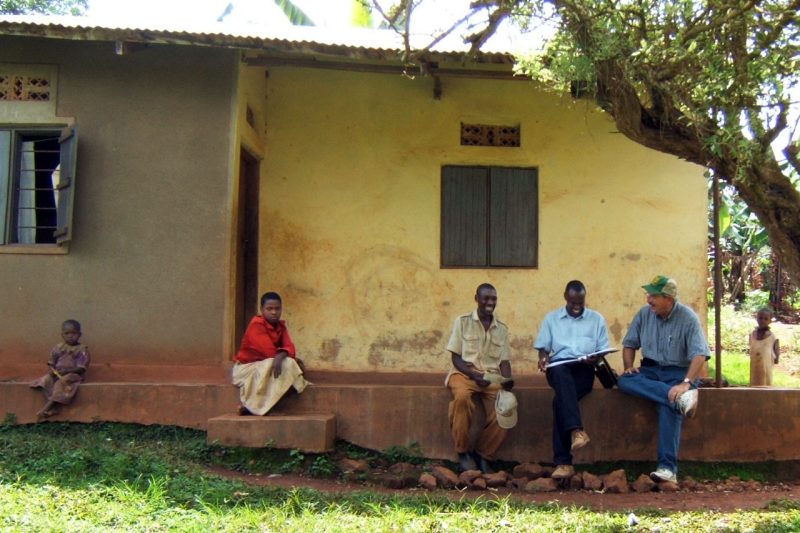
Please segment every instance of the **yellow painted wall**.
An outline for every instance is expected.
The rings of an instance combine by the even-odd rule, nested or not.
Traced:
[[[611,120],[588,103],[541,93],[529,82],[444,78],[442,100],[433,99],[431,79],[410,80],[394,75],[281,67],[269,69],[266,116],[266,156],[262,166],[261,290],[277,290],[284,296],[284,312],[301,355],[311,367],[321,369],[443,372],[450,363],[444,349],[454,317],[473,309],[475,286],[488,280],[499,289],[498,315],[510,325],[515,371],[534,373],[536,357],[531,345],[545,312],[563,304],[562,291],[567,280],[579,278],[588,286],[588,305],[606,315],[613,344],[619,345],[633,314],[645,301],[641,285],[660,272],[678,279],[681,299],[705,315],[706,185],[701,168],[637,145],[616,132]],[[440,269],[440,167],[451,164],[539,167],[540,212],[539,268],[535,269]],[[459,145],[460,122],[522,125],[522,148],[468,147]]]

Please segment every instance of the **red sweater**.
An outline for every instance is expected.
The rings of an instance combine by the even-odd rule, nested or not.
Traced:
[[[277,325],[273,325],[261,316],[257,315],[251,321],[246,330],[239,351],[233,359],[241,363],[250,363],[274,357],[281,350],[286,351],[290,357],[295,358],[296,350],[284,321],[280,320]]]

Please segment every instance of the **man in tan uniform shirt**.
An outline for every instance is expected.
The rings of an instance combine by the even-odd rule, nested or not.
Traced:
[[[484,283],[477,288],[475,299],[478,309],[456,318],[446,350],[451,352],[452,367],[445,381],[453,397],[449,407],[448,416],[455,447],[461,468],[465,470],[479,469],[485,472],[493,471],[490,463],[505,438],[507,430],[498,425],[495,409],[496,396],[501,389],[500,381],[504,378],[502,388],[510,391],[512,387],[508,327],[494,315],[498,294],[492,285]],[[478,397],[482,402],[486,417],[486,422],[473,447],[469,439],[469,431],[475,406],[473,396]]]

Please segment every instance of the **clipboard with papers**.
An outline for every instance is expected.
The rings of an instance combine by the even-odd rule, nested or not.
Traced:
[[[581,356],[576,358],[561,360],[553,362],[547,364],[545,368],[547,369],[565,364],[569,364],[577,362],[586,360],[592,358],[601,357],[611,353],[617,352],[621,349],[617,348],[612,348],[610,347],[587,354]]]

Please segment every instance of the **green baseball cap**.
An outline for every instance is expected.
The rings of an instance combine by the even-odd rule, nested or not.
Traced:
[[[674,298],[677,297],[677,285],[675,280],[662,275],[657,275],[647,284],[642,286],[648,294],[669,296]]]

